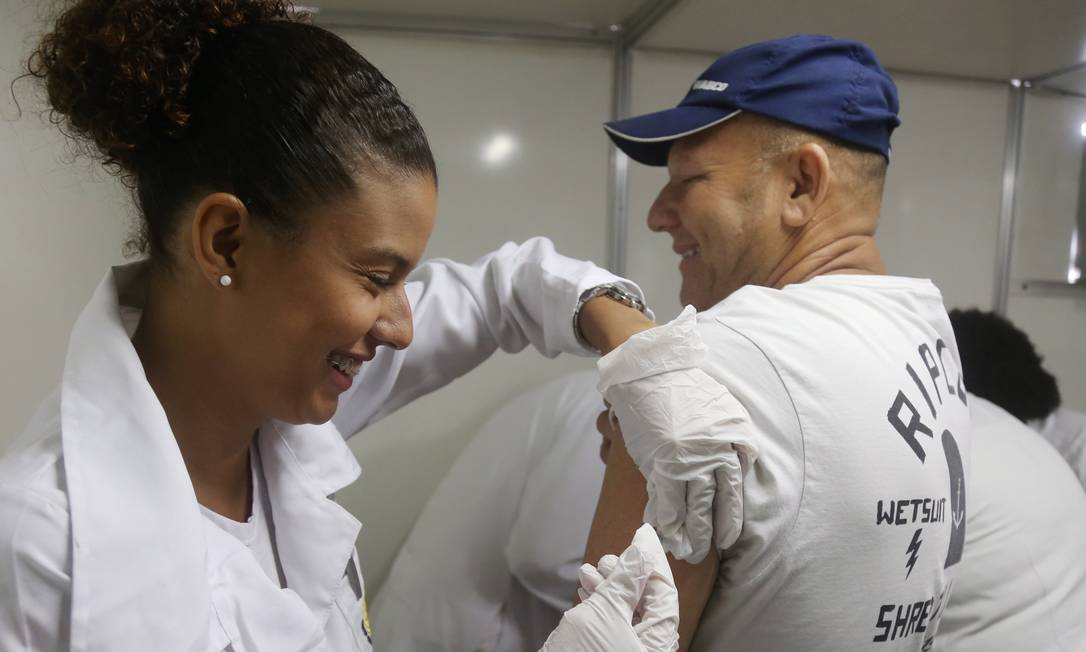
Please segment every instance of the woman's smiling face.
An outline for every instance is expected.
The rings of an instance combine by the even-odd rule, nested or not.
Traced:
[[[247,407],[267,417],[291,423],[323,423],[333,416],[340,396],[349,386],[360,365],[372,358],[379,346],[405,348],[412,340],[412,315],[405,291],[405,277],[420,261],[433,229],[436,211],[436,184],[428,174],[407,175],[369,175],[360,181],[357,197],[327,205],[303,217],[304,230],[298,239],[286,242],[266,234],[250,243],[243,277],[236,284],[237,296],[222,324],[223,344]]]

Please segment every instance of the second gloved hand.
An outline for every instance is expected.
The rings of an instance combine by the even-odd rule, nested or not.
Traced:
[[[646,479],[649,500],[645,512],[645,521],[655,526],[666,550],[679,559],[699,563],[713,547],[720,551],[732,545],[741,530],[743,519],[743,477],[757,458],[757,448],[751,436],[749,415],[727,389],[698,367],[707,352],[697,329],[695,310],[688,306],[677,318],[668,324],[639,333],[599,361],[599,388],[617,416],[627,450]]]
[[[539,652],[675,652],[678,648],[678,595],[666,556],[655,532],[650,525],[643,525],[635,534],[631,544],[620,557],[604,556],[596,568],[586,563],[581,569],[579,594],[584,601],[567,612]]]

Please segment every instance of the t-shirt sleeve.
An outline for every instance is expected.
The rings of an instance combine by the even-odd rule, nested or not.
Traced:
[[[68,644],[71,581],[69,521],[66,509],[25,488],[0,487],[0,650],[10,651],[66,649]]]
[[[754,582],[775,563],[785,547],[799,512],[805,477],[802,432],[792,399],[776,365],[749,334],[749,325],[732,323],[711,313],[699,316],[699,328],[709,351],[702,369],[726,387],[749,414],[753,437],[759,450],[758,458],[746,474],[743,481],[744,515],[742,530],[735,544],[723,552],[721,573],[727,575],[731,586]]]

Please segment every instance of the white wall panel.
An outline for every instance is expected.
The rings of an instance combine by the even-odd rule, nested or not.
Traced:
[[[1065,405],[1080,410],[1086,408],[1086,292],[1047,295],[1017,291],[1021,280],[1067,281],[1070,239],[1078,205],[1078,196],[1086,138],[1081,134],[1081,125],[1086,122],[1086,100],[1031,94],[1026,99],[1016,213],[1015,239],[1012,255],[1012,289],[1008,303],[1008,316],[1029,335],[1045,359],[1044,364],[1057,377]]]
[[[1078,210],[1079,188],[1086,139],[1081,132],[1081,125],[1086,123],[1086,100],[1041,94],[1027,93],[1023,121],[1022,144],[1017,197],[1014,248],[1012,256],[1012,289],[1015,281],[1028,280],[1067,281],[1070,249],[1069,245]]]
[[[1006,123],[1007,89],[1001,84],[952,81],[931,77],[895,74],[900,96],[902,125],[895,133],[878,237],[890,274],[931,278],[943,293],[946,305],[990,308],[994,279]]]
[[[604,48],[427,37],[392,36],[358,32],[343,35],[390,78],[417,112],[432,141],[440,176],[438,225],[426,255],[470,260],[508,241],[548,234],[560,252],[602,262],[606,251],[607,180],[608,151],[600,123],[608,115],[610,104],[610,52]],[[376,590],[421,507],[464,444],[487,417],[512,396],[547,379],[591,363],[583,359],[546,360],[531,350],[516,356],[500,354],[475,372],[359,434],[351,442],[364,471],[361,480],[340,495],[340,501],[364,523],[358,547],[371,592]],[[497,134],[507,134],[517,145],[505,165],[492,166],[483,161],[484,147]]]
[[[42,114],[36,83],[23,79],[14,87],[23,110],[21,117],[8,89],[12,80],[23,71],[23,61],[33,46],[41,4],[14,0],[0,0],[0,199],[4,213],[0,223],[0,296],[4,300],[3,319],[0,323],[0,450],[21,430],[40,401],[59,383],[71,325],[110,266],[124,261],[121,253],[132,211],[126,194],[117,182],[89,159],[72,160],[64,137]]]

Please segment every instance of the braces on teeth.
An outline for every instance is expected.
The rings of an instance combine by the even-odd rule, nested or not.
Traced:
[[[328,356],[327,360],[332,367],[344,374],[352,377],[357,375],[360,369],[361,363],[353,358],[332,354]]]

